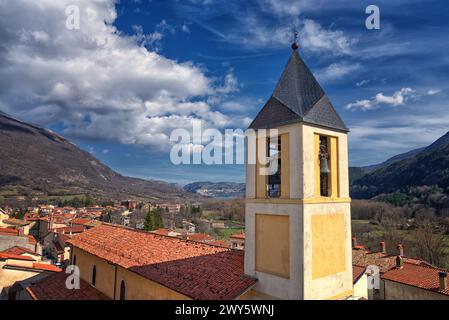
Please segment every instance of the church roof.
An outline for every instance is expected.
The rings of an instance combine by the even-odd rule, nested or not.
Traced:
[[[240,250],[233,250],[219,246],[141,231],[110,224],[102,224],[72,237],[68,242],[74,246],[111,263],[116,264],[128,270],[191,298],[201,300],[226,300],[235,299],[255,284],[257,280],[244,274],[244,253]]]
[[[334,108],[323,90],[310,70],[298,54],[296,50],[293,50],[289,60],[270,98],[251,124],[249,128],[256,129],[271,128],[295,122],[304,122],[340,130],[348,131],[344,123]]]

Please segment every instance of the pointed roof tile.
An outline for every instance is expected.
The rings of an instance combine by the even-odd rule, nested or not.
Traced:
[[[321,87],[310,70],[295,50],[293,50],[289,60],[278,82],[272,95],[265,105],[250,125],[250,128],[255,129],[270,128],[294,122],[304,122],[327,127],[344,131],[348,131],[344,123],[334,108]]]

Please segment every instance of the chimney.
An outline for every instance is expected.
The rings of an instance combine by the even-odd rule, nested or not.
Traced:
[[[438,273],[439,277],[440,290],[446,290],[447,288],[447,272],[444,272],[442,271]]]
[[[398,255],[402,257],[403,255],[404,257],[404,252],[402,244],[398,244],[397,247],[398,251]]]
[[[380,241],[380,245],[381,251],[382,253],[386,254],[386,246],[384,241],[382,241],[381,243]]]
[[[396,268],[402,268],[403,264],[403,261],[401,257],[399,256],[397,256],[396,259]]]
[[[352,246],[354,249],[357,245],[357,241],[356,237],[352,237]]]

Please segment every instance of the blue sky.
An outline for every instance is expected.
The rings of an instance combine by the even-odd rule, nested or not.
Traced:
[[[9,64],[0,64],[0,109],[19,118],[46,126],[75,142],[115,170],[126,175],[184,183],[195,181],[244,181],[244,167],[240,165],[189,165],[175,166],[170,163],[167,138],[171,129],[187,126],[188,120],[201,119],[207,127],[226,128],[245,128],[271,94],[291,52],[292,26],[296,25],[299,32],[300,54],[313,72],[350,130],[350,165],[366,165],[380,162],[396,154],[429,144],[449,130],[448,96],[449,62],[449,5],[444,1],[291,1],[258,0],[240,1],[201,0],[133,0],[116,2],[112,0],[83,0],[58,2],[42,1],[39,6],[28,1],[19,1],[12,5],[0,0],[0,55]],[[79,5],[81,15],[81,28],[75,32],[61,27],[65,20],[64,9],[69,4]],[[365,29],[365,9],[371,3],[380,7],[381,30]]]

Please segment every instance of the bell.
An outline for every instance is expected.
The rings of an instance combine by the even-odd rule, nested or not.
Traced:
[[[320,161],[320,172],[323,173],[330,173],[330,170],[328,164],[328,159],[324,158],[323,157]]]

